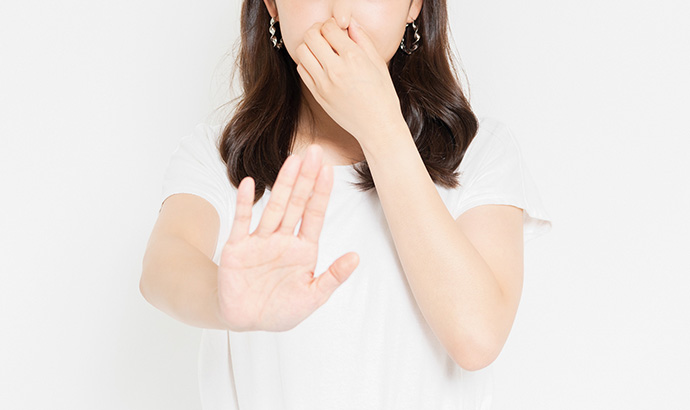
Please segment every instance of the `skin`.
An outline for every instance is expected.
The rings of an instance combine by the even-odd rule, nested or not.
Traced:
[[[340,30],[350,38],[354,37],[352,25],[357,24],[365,31],[375,50],[376,58],[388,65],[391,59],[398,49],[407,24],[417,20],[424,0],[263,0],[269,13],[279,24],[284,46],[295,63],[299,64],[308,56],[317,60],[316,53],[311,51],[305,39],[310,29],[320,31],[331,18]],[[323,107],[303,79],[301,83],[304,99],[300,112],[300,119],[292,152],[304,160],[308,144],[319,144],[323,150],[324,165],[347,165],[363,161],[365,157],[362,142],[333,118]],[[310,122],[309,109],[314,115],[314,123]],[[395,101],[389,100],[391,105],[399,104],[396,96]],[[389,117],[399,120],[400,118],[394,113]],[[385,95],[391,96],[390,90]]]
[[[297,68],[315,102],[324,108],[319,118],[327,116],[362,147],[376,185],[376,191],[408,283],[423,316],[456,364],[467,370],[480,370],[497,358],[508,336],[520,301],[523,278],[523,209],[510,205],[491,204],[475,206],[454,220],[429,175],[405,122],[400,120],[387,71],[386,44],[373,27],[356,29],[354,12],[343,13],[344,5],[323,1],[334,16],[351,15],[346,35],[335,19],[309,26],[302,42],[293,49],[299,61]],[[347,146],[340,134],[328,134],[333,144],[324,144],[324,138],[306,148],[305,159],[291,155],[283,165],[256,230],[250,233],[254,193],[254,179],[246,176],[240,183],[231,234],[222,251],[219,267],[211,261],[221,223],[212,205],[196,195],[174,194],[162,204],[160,216],[148,245],[140,287],[148,301],[181,320],[196,326],[239,331],[257,330],[282,331],[293,328],[324,303],[358,266],[359,256],[351,251],[337,258],[317,279],[314,274],[319,238],[333,183],[333,167],[322,165],[323,146],[341,155]],[[392,6],[395,0],[360,0],[365,9],[376,1]],[[301,218],[299,233],[294,232]],[[321,11],[321,3],[312,6]]]
[[[355,154],[346,150],[359,144],[375,181],[377,194],[410,289],[427,323],[456,363],[467,370],[479,370],[495,360],[507,339],[519,304],[523,274],[523,214],[520,208],[510,205],[491,204],[476,206],[454,219],[433,183],[401,113],[399,102],[387,69],[407,17],[412,18],[418,14],[401,13],[399,33],[364,20],[369,27],[359,24],[355,16],[365,19],[376,19],[375,14],[397,21],[397,5],[405,12],[413,11],[400,0],[321,0],[300,8],[300,0],[281,0],[273,11],[290,10],[290,18],[283,16],[288,50],[296,61],[299,75],[311,98],[312,109],[318,114],[315,129],[334,131],[315,134],[305,153],[305,160],[294,154],[285,161],[256,230],[249,234],[254,188],[252,177],[245,177],[239,185],[235,219],[229,239],[223,251],[218,272],[218,319],[230,329],[281,331],[291,329],[327,301],[331,294],[348,278],[359,263],[358,254],[350,252],[340,257],[316,279],[314,275],[319,238],[333,182],[332,162],[321,163],[323,151],[330,152],[332,158],[351,158]],[[296,237],[294,231],[301,217],[303,222]],[[323,22],[321,12],[334,15]],[[308,26],[300,42],[299,32]],[[376,14],[370,10],[381,7]]]
[[[284,45],[297,65],[306,105],[316,116],[313,125],[302,122],[297,134],[298,144],[281,169],[258,227],[250,235],[249,226],[251,220],[254,186],[252,177],[244,178],[239,186],[235,218],[230,236],[223,251],[218,271],[218,319],[228,328],[242,331],[251,330],[285,331],[294,327],[325,302],[350,275],[359,263],[359,256],[353,252],[346,253],[331,264],[327,271],[315,278],[314,270],[318,253],[318,240],[333,183],[332,166],[362,160],[369,147],[381,146],[374,135],[387,137],[393,128],[405,123],[401,113],[399,101],[388,72],[388,64],[399,46],[406,23],[415,20],[421,8],[421,0],[342,1],[266,0],[269,13],[280,22]],[[293,234],[301,218],[299,234]]]

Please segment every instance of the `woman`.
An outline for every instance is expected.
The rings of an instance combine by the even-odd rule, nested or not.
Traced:
[[[223,127],[200,124],[173,154],[163,185],[163,204],[144,258],[141,291],[149,302],[182,322],[204,328],[199,359],[199,384],[203,409],[485,409],[490,406],[492,382],[489,366],[501,351],[514,321],[522,289],[524,241],[547,231],[551,225],[510,129],[496,120],[475,118],[454,74],[447,39],[446,0],[247,0],[242,4],[240,66],[244,93],[229,122]]]

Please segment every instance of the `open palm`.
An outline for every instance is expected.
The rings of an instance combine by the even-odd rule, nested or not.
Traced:
[[[330,296],[350,275],[359,263],[359,256],[353,252],[345,254],[332,263],[327,271],[315,279],[314,274],[318,253],[318,241],[333,183],[332,166],[322,166],[322,149],[317,145],[310,145],[303,163],[297,155],[288,158],[281,168],[256,231],[249,233],[254,195],[254,183],[251,177],[244,178],[238,188],[236,212],[229,238],[223,249],[218,270],[218,289],[219,315],[229,328],[242,331],[254,330],[283,331],[293,328],[326,302]],[[302,218],[298,235],[294,234],[297,223]]]

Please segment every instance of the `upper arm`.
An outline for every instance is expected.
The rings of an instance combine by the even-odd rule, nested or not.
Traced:
[[[503,293],[510,310],[510,326],[516,314],[522,291],[524,264],[523,209],[510,205],[487,204],[474,207],[466,211],[456,219],[456,225],[466,236],[483,258],[493,273]],[[510,328],[504,329],[506,338]]]
[[[184,193],[172,194],[164,200],[159,213],[158,218],[154,226],[149,245],[162,235],[170,235],[184,240],[199,250],[210,259],[212,259],[216,248],[220,225],[220,219],[215,207],[205,199],[197,195]]]

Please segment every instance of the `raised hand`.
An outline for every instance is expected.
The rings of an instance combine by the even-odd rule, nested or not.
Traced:
[[[324,273],[315,278],[314,273],[318,252],[318,243],[333,183],[333,170],[331,166],[322,166],[322,150],[320,146],[313,144],[308,147],[304,162],[296,154],[288,158],[281,168],[260,221],[254,232],[249,233],[254,195],[254,180],[250,177],[243,178],[238,188],[236,212],[229,238],[223,249],[218,270],[218,315],[230,330],[241,331],[259,330],[272,331],[285,331],[293,328],[326,302],[330,296],[350,275],[359,264],[359,256],[352,251],[336,259]],[[294,233],[299,219],[302,219],[298,235]]]

